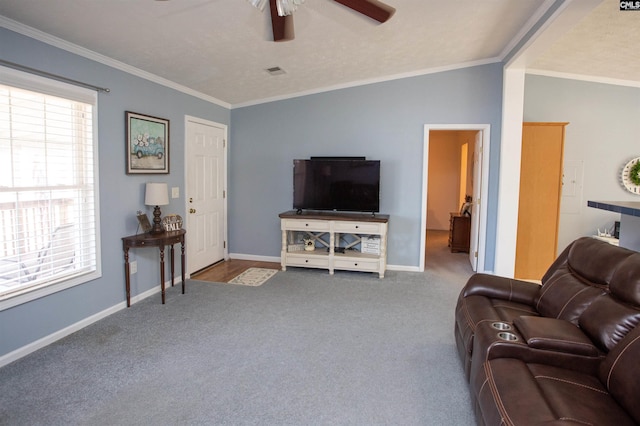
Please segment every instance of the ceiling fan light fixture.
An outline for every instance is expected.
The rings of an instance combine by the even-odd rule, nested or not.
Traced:
[[[251,5],[257,8],[261,11],[263,11],[268,1],[269,0],[247,0]]]
[[[279,16],[287,16],[292,14],[297,8],[300,4],[304,3],[304,0],[276,0],[277,11]]]

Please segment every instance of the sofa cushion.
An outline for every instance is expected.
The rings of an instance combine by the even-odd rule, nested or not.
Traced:
[[[630,250],[615,246],[603,241],[588,237],[584,237],[574,241],[569,251],[567,262],[572,272],[578,275],[583,279],[592,285],[605,287],[608,286],[619,264],[625,259],[635,253]]]
[[[640,323],[640,253],[636,253],[620,263],[611,280],[609,287],[610,293],[597,299],[584,311],[579,320],[579,325],[602,350],[609,351],[620,342],[628,332]]]
[[[579,278],[571,271],[569,265],[564,265],[556,270],[542,286],[540,293],[535,306],[541,316],[566,320],[578,326],[578,321],[580,316],[589,305],[597,298],[607,293],[603,288],[590,285]]]
[[[540,364],[528,364],[521,360],[513,358],[497,358],[485,362],[485,368],[480,373],[486,376],[477,391],[478,395],[477,399],[485,424],[526,425],[553,424],[613,425],[619,426],[635,424],[634,420],[624,410],[595,376],[576,371]]]
[[[640,308],[640,253],[635,253],[620,263],[613,276],[609,288],[610,292],[619,300],[627,304]]]
[[[540,290],[540,285],[535,283],[504,277],[480,273],[471,275],[461,293],[462,298],[474,295],[483,296],[494,299],[499,299],[529,305],[533,305],[537,297]]]
[[[638,360],[640,360],[640,327],[634,327],[620,343],[611,350],[600,366],[599,373],[599,377],[609,392],[626,411],[640,424],[640,404],[638,404],[638,395],[640,395],[640,370],[638,367]]]
[[[549,318],[528,316],[519,317],[514,320],[514,326],[515,326],[530,348],[547,350],[594,357],[599,356],[600,352],[594,345],[584,332],[570,322],[553,318]]]
[[[610,295],[605,295],[596,300],[584,311],[579,320],[579,325],[584,331],[600,348],[606,352],[610,351],[614,347],[626,336],[628,332],[640,323],[640,311],[617,301]]]

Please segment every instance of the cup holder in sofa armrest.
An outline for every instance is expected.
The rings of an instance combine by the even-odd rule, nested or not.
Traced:
[[[505,331],[510,330],[512,329],[511,325],[505,322],[493,322],[491,325],[493,328],[501,331]]]
[[[502,339],[502,340],[514,342],[519,340],[518,336],[516,334],[508,332],[501,332],[497,333],[498,338]]]
[[[514,319],[513,323],[529,347],[536,349],[540,349],[594,357],[600,356],[601,352],[583,332],[576,326],[568,321],[552,318],[528,316],[522,316]]]

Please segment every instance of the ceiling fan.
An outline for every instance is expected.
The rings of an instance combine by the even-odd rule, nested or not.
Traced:
[[[293,19],[292,12],[296,9],[298,5],[304,2],[304,0],[268,0],[270,5],[273,38],[275,42],[294,40]],[[334,1],[362,14],[381,23],[386,22],[395,12],[394,8],[376,0],[334,0]],[[267,0],[247,0],[252,4],[261,10],[263,10]]]

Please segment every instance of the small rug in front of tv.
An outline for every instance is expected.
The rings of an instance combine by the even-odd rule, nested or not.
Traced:
[[[276,269],[258,268],[248,268],[248,269],[228,282],[229,284],[233,284],[251,286],[259,286],[261,285],[274,275],[277,271]]]

